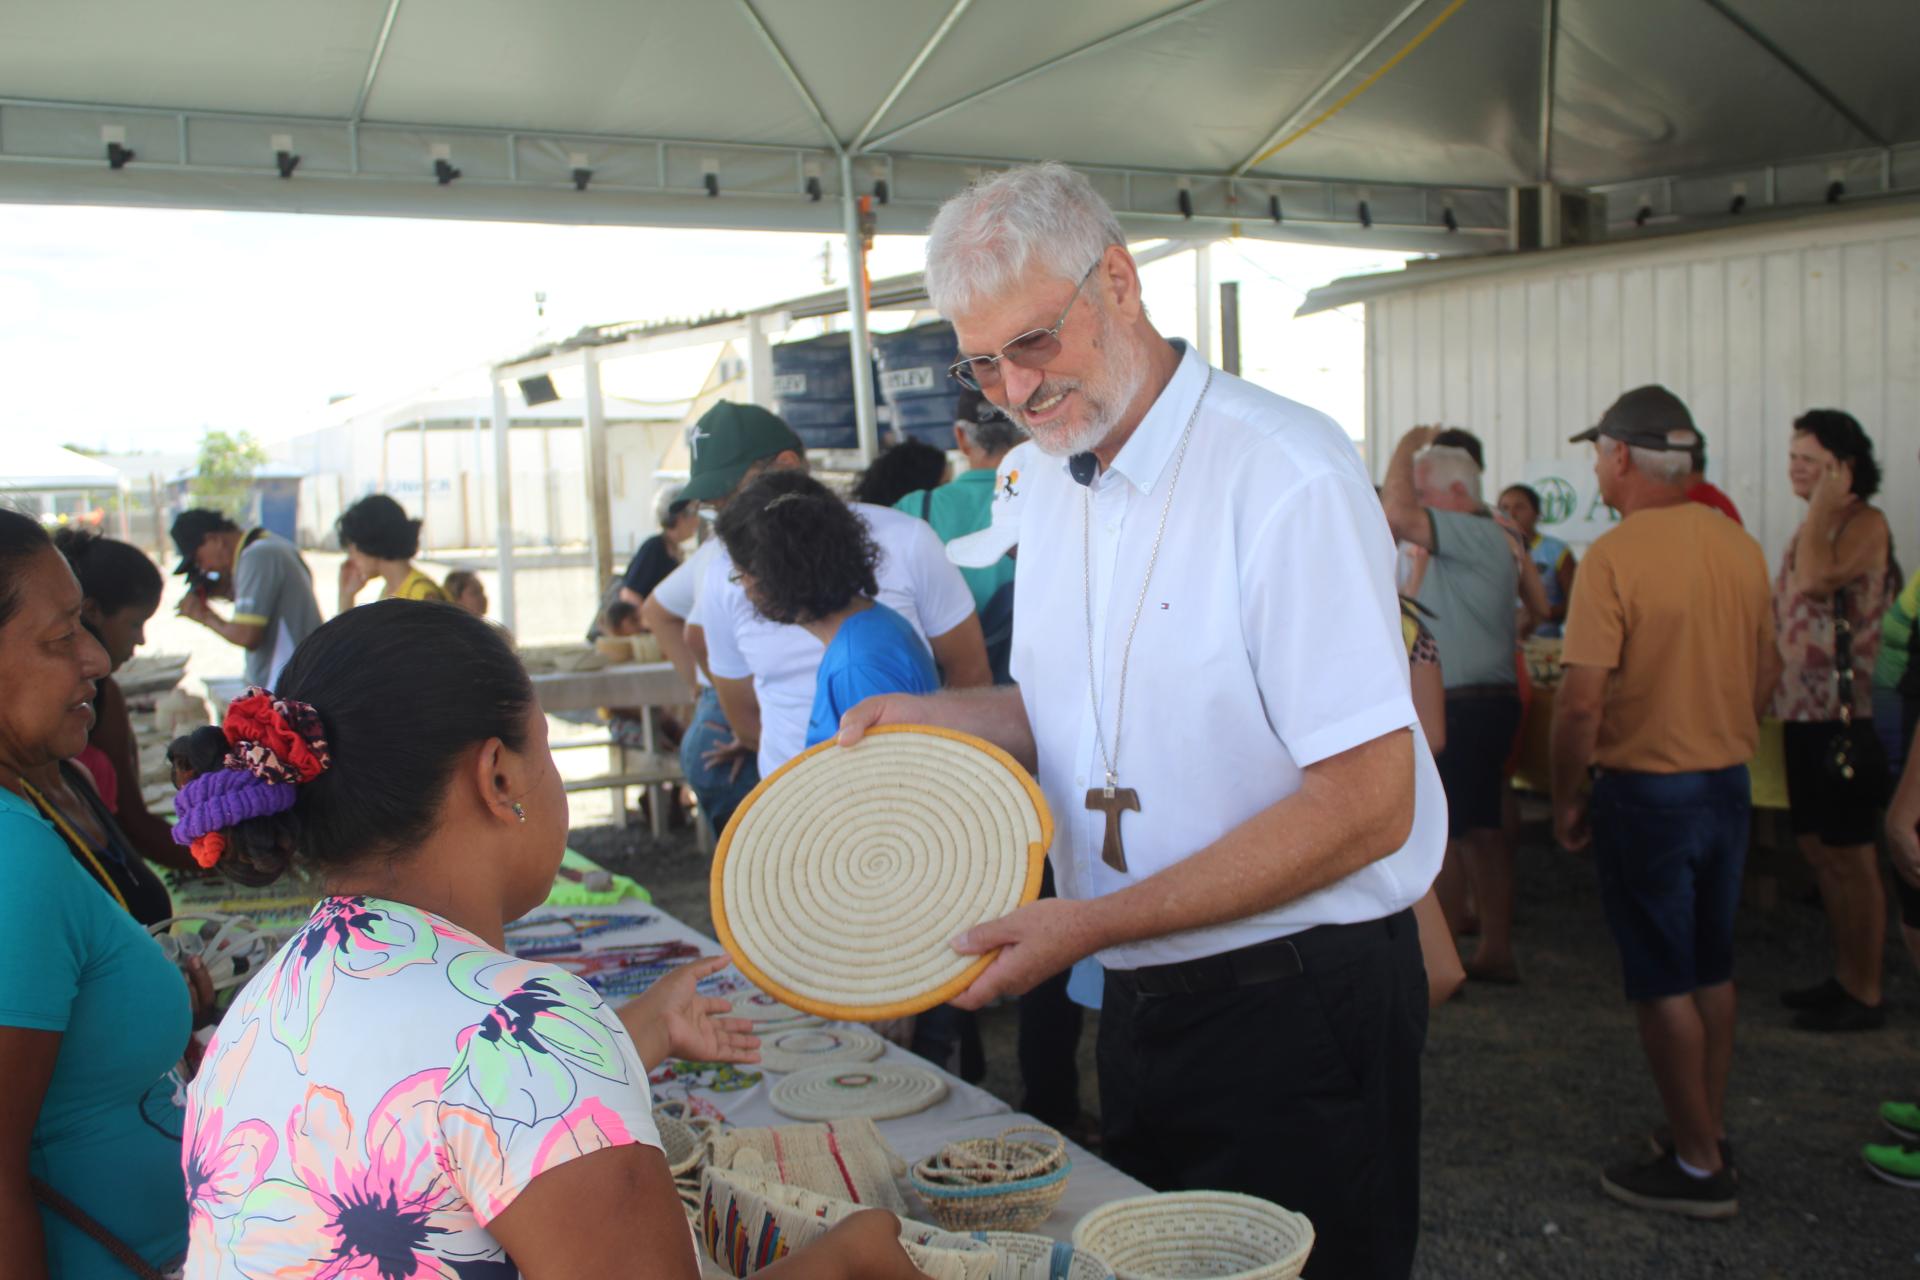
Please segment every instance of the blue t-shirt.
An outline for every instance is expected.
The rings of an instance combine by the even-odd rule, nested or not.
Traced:
[[[54,829],[24,799],[0,788],[0,865],[5,867],[4,892],[0,892],[0,1026],[61,1033],[54,1070],[33,1129],[28,1168],[155,1266],[179,1259],[187,1248],[187,1204],[181,1160],[183,1117],[180,1082],[174,1071],[192,1028],[190,1006],[184,978],[145,930],[84,871]],[[49,1275],[80,1280],[125,1280],[126,1270],[101,1247],[45,1207],[41,1209]]]
[[[904,616],[875,601],[871,608],[846,618],[826,649],[819,665],[806,745],[810,747],[837,735],[842,714],[868,697],[892,693],[924,694],[938,691],[938,674],[927,645]]]

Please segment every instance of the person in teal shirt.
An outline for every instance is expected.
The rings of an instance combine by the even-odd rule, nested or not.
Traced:
[[[1027,436],[978,391],[962,388],[957,406],[954,439],[968,467],[952,481],[935,489],[912,492],[895,503],[895,509],[928,520],[944,544],[988,527],[995,490],[995,472],[1005,454]],[[960,568],[984,622],[989,604],[997,592],[1014,581],[1014,561],[1004,558],[987,568]]]
[[[108,671],[107,653],[80,624],[82,589],[35,519],[0,510],[0,706],[0,1074],[7,1086],[0,1104],[0,1275],[21,1280],[124,1280],[130,1271],[107,1250],[47,1203],[49,1189],[157,1270],[177,1264],[187,1247],[187,1190],[180,1157],[183,1114],[174,1068],[188,1042],[193,1014],[183,976],[121,903],[79,864],[25,773],[83,750],[93,720],[93,682]]]

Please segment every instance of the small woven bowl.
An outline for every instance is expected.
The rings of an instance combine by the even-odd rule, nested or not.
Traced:
[[[1073,1244],[1106,1260],[1121,1280],[1296,1280],[1305,1264],[1315,1239],[1311,1223],[1302,1215],[1258,1198],[1227,1192],[1177,1192],[1120,1200],[1097,1208],[1084,1217],[1073,1232]]]
[[[1064,1139],[1057,1132],[1039,1125],[1010,1128],[995,1138],[957,1140],[911,1168],[910,1181],[927,1206],[933,1220],[949,1230],[968,1232],[1031,1232],[1050,1217],[1066,1190],[1073,1166],[1066,1156]]]

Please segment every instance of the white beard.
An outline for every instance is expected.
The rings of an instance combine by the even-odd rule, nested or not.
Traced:
[[[1006,405],[1007,416],[1028,433],[1038,450],[1051,456],[1064,457],[1089,451],[1107,438],[1138,394],[1149,372],[1135,345],[1120,339],[1109,315],[1103,310],[1100,316],[1102,348],[1109,356],[1107,365],[1096,380],[1046,379],[1025,404],[1044,402],[1067,390],[1078,391],[1085,416],[1077,426],[1069,421],[1036,425],[1028,421],[1024,406]]]

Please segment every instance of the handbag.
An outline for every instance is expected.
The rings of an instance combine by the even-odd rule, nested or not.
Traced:
[[[1885,762],[1879,742],[1870,723],[1860,724],[1854,721],[1855,674],[1853,668],[1852,624],[1846,613],[1846,594],[1840,590],[1833,595],[1835,675],[1840,705],[1840,728],[1827,743],[1823,763],[1830,777],[1844,785],[1860,789],[1862,802],[1876,806],[1883,802],[1886,777]]]
[[[173,1280],[180,1275],[177,1265],[164,1272],[149,1264],[132,1249],[72,1201],[39,1178],[31,1178],[30,1185],[36,1199],[96,1243],[139,1280]]]

